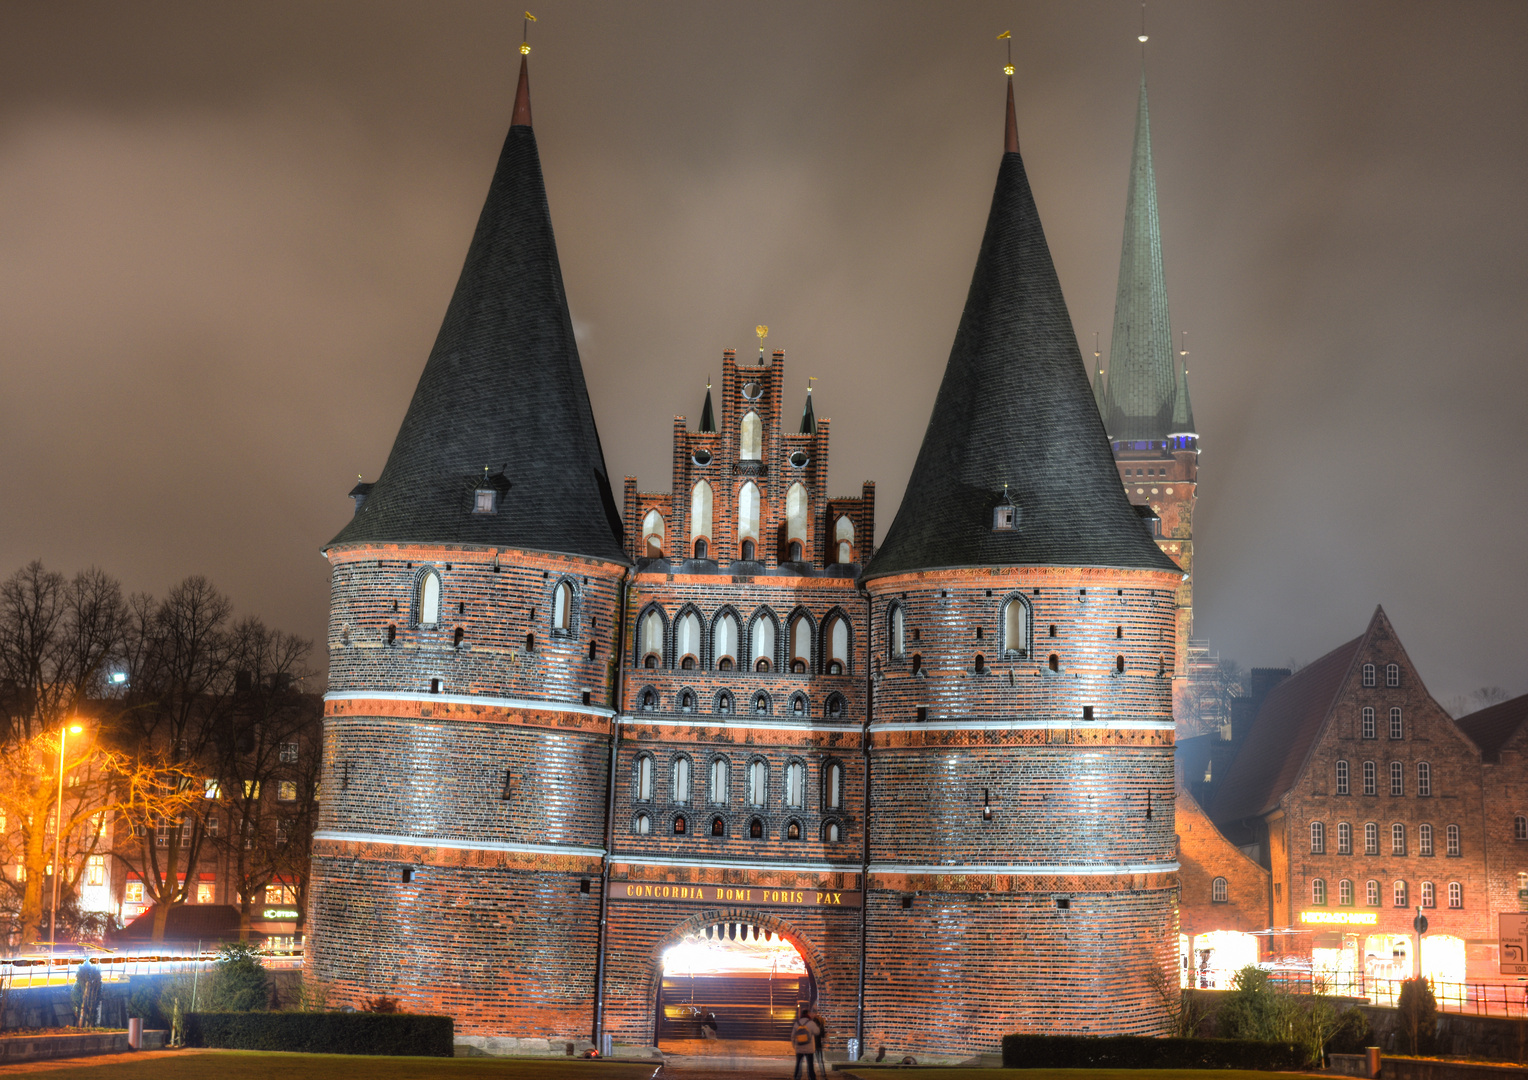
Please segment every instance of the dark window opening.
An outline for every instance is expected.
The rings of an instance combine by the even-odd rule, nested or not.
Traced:
[[[761,657],[756,661],[755,670],[759,672],[768,672],[770,669],[770,662],[767,658]]]
[[[582,694],[582,704],[586,706],[591,705],[592,694],[588,691],[584,691]]]
[[[699,560],[703,560],[707,558],[708,552],[707,540],[699,539],[695,541],[694,550],[694,557]]]
[[[901,899],[901,907],[905,910],[910,910],[913,905],[913,897],[910,895],[904,895]]]
[[[696,661],[694,657],[690,655],[686,655],[681,662],[681,670],[693,670],[696,666]]]
[[[1093,706],[1089,705],[1083,707],[1083,719],[1090,722],[1093,718]]]
[[[462,644],[464,637],[464,629],[461,627],[456,627],[453,636],[454,645],[458,647]]]
[[[804,699],[797,697],[792,700],[792,713],[796,716],[804,716],[806,711]]]
[[[401,881],[406,884],[412,882],[414,877],[414,869],[411,867],[404,867],[401,872]]]
[[[643,663],[644,668],[651,669],[656,669],[658,666],[658,658],[656,654],[649,654],[644,658]]]
[[[806,662],[799,658],[792,661],[791,668],[792,673],[803,674],[806,672]]]
[[[392,603],[392,612],[397,613],[399,610],[399,603],[396,599]]]
[[[430,693],[434,694],[440,692],[440,678],[432,678],[430,681]]]
[[[1057,636],[1057,628],[1055,624],[1051,624],[1049,627],[1049,636],[1053,638]]]
[[[976,654],[974,662],[974,670],[978,673],[984,673],[986,669],[984,656],[981,654]]]
[[[641,707],[643,711],[655,711],[657,704],[657,696],[654,690],[647,690],[643,692],[641,699]]]
[[[689,713],[694,711],[694,697],[692,693],[688,691],[681,692],[679,700],[680,712]]]
[[[762,839],[764,835],[764,829],[761,819],[755,818],[750,821],[749,831],[750,830],[750,839]]]
[[[718,670],[733,670],[733,661],[731,657],[723,657],[718,664]]]
[[[1049,671],[1059,672],[1059,658],[1057,654],[1050,654],[1048,660]]]
[[[591,891],[591,882],[589,878],[582,878],[580,882],[580,892],[584,894],[589,894]]]
[[[755,551],[755,546],[753,540],[745,540],[742,545],[742,550],[741,557],[742,561],[754,561]]]
[[[927,707],[918,707],[916,711],[916,719],[919,721],[927,721]]]
[[[917,654],[915,653],[912,658],[912,668],[914,675],[922,671],[922,661],[921,654]]]
[[[535,650],[535,635],[532,633],[528,633],[525,637],[525,651],[532,652]]]
[[[801,829],[799,823],[795,821],[791,821],[787,826],[786,837],[789,840],[800,840]]]
[[[389,625],[387,632],[386,639],[388,644],[392,644],[396,642],[397,630],[396,625]]]
[[[1057,909],[1068,910],[1070,906],[1070,898],[1056,898],[1055,905]]]
[[[597,654],[597,642],[593,640],[589,641],[588,654],[588,659],[595,659]]]
[[[715,837],[720,837],[725,836],[725,821],[719,816],[713,819],[711,826],[711,835]]]
[[[839,717],[843,715],[844,703],[842,698],[835,696],[828,701],[828,714],[832,717]]]
[[[979,626],[976,629],[976,636],[977,640],[983,640],[983,628]]]
[[[1115,665],[1117,673],[1123,673],[1125,669],[1125,661],[1123,655],[1117,655]]]
[[[681,815],[676,817],[674,821],[673,831],[675,835],[682,835],[686,833],[687,824],[685,817]]]
[[[1116,639],[1122,639],[1123,635],[1123,626],[1117,626],[1116,631]]]
[[[513,773],[509,770],[505,770],[503,780],[500,797],[500,801],[510,801],[513,795],[514,782],[513,781]]]
[[[465,613],[465,602],[459,602],[458,609],[459,616]]]
[[[802,547],[799,541],[792,541],[789,546],[788,553],[788,561],[795,562],[800,562],[802,557]]]
[[[921,641],[921,628],[913,628],[912,635],[914,641]]]

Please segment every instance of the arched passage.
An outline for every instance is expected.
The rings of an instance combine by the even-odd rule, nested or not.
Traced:
[[[651,957],[654,1043],[673,1047],[714,1036],[704,1030],[708,1025],[719,1040],[774,1041],[786,1044],[797,1005],[815,1002],[824,990],[818,980],[822,967],[812,946],[797,929],[776,916],[750,908],[709,908],[684,920],[658,942]]]

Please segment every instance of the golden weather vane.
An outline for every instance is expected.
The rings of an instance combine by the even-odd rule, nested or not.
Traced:
[[[1011,46],[1011,31],[1005,31],[997,36],[997,40],[1007,41],[1007,61],[1004,68],[1005,75],[1013,76],[1014,68],[1012,63]]]
[[[527,10],[523,14],[522,43],[520,47],[520,51],[522,55],[528,55],[531,50],[528,40],[528,26],[530,22],[536,22],[536,17]]]
[[[759,339],[759,351],[761,358],[764,353],[764,341],[768,334],[769,330],[767,325],[760,324],[756,326],[755,332]]]

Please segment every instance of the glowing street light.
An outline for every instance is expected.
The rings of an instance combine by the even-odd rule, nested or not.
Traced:
[[[55,828],[55,856],[53,861],[52,888],[52,908],[50,918],[49,965],[50,973],[53,962],[56,939],[59,876],[62,870],[60,849],[61,845],[63,796],[63,785],[65,766],[65,742],[68,734],[79,734],[84,730],[82,725],[77,723],[72,725],[61,725],[58,782],[58,797]]]

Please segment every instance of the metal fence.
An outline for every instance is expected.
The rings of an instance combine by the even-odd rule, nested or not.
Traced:
[[[1276,970],[1270,973],[1270,987],[1292,994],[1319,994],[1360,1000],[1369,1004],[1394,1007],[1397,1003],[1404,980],[1372,977],[1360,973],[1344,972],[1325,974],[1302,971]],[[1491,983],[1479,982],[1449,982],[1429,980],[1439,1012],[1488,1016],[1528,1017],[1528,982]],[[1236,970],[1200,969],[1193,973],[1193,986],[1204,989],[1232,990]]]
[[[137,975],[151,975],[204,968],[218,959],[215,951],[202,950],[177,953],[95,955],[90,957],[101,971],[103,982],[124,981]],[[14,989],[72,982],[85,956],[56,956],[51,961],[46,957],[28,957],[0,959],[0,982]],[[261,962],[269,969],[289,969],[302,967],[302,954],[298,952],[261,952]]]

